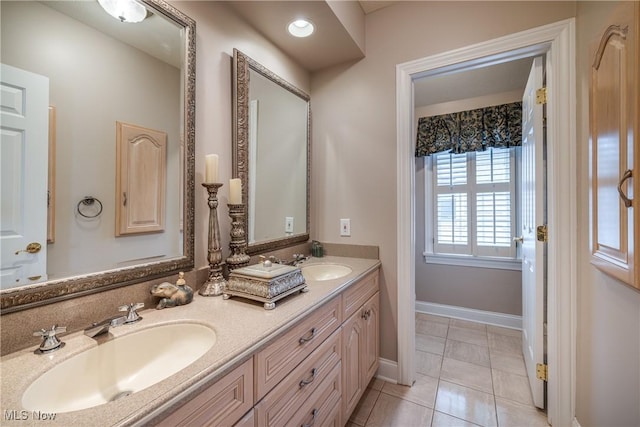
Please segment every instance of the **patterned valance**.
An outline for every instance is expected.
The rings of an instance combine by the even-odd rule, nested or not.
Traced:
[[[516,102],[506,104],[435,116],[420,118],[418,124],[416,151],[416,158],[446,151],[454,153],[462,153],[474,151],[483,151],[488,147],[495,147],[504,148],[522,145],[522,102]]]

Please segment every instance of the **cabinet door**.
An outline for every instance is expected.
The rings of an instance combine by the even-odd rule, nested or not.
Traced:
[[[362,373],[363,372],[361,355],[364,347],[364,335],[363,324],[360,312],[355,312],[343,325],[343,350],[342,354],[343,372],[343,419],[347,420],[357,404],[366,387]]]
[[[363,321],[364,341],[362,358],[363,380],[365,387],[376,373],[379,365],[379,294],[378,292],[366,302],[363,307],[362,316]]]
[[[125,123],[117,122],[116,207],[116,236],[138,233],[159,232],[164,230],[165,222],[166,160],[167,152],[167,134],[162,132]]]
[[[640,280],[634,270],[636,254],[634,248],[634,217],[638,215],[633,186],[638,171],[634,169],[634,156],[638,155],[633,143],[638,137],[638,60],[637,31],[639,8],[638,2],[623,2],[610,19],[602,37],[594,42],[591,50],[592,66],[590,86],[590,134],[592,154],[591,174],[592,178],[592,262],[596,267],[630,285],[640,289]]]

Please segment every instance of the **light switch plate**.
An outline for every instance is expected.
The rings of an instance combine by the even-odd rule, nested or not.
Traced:
[[[285,217],[285,232],[288,233],[293,233],[294,229],[294,218],[292,217]]]
[[[350,225],[350,219],[340,219],[340,236],[347,236],[345,237],[351,236]]]

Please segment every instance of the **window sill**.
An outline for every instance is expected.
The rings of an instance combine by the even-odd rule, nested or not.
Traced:
[[[460,266],[483,268],[497,269],[521,271],[522,267],[522,261],[519,259],[509,259],[485,258],[455,255],[445,255],[429,253],[423,253],[425,264],[434,264]]]

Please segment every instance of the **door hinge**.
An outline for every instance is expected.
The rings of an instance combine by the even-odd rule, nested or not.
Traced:
[[[548,365],[538,363],[536,366],[536,375],[537,379],[547,382],[548,380]]]
[[[547,91],[546,87],[542,87],[536,91],[536,104],[546,104],[547,102]]]
[[[537,227],[537,240],[540,242],[547,242],[548,240],[548,231],[546,223],[545,225],[541,225]]]

